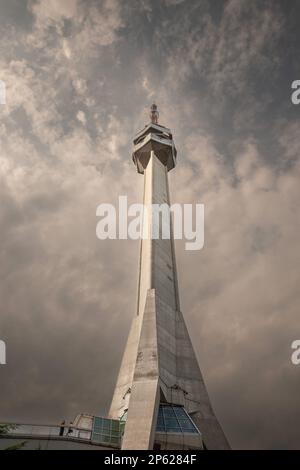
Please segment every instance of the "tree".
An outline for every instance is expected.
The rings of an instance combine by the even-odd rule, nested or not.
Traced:
[[[0,424],[0,438],[6,436],[12,430],[16,429],[16,425],[4,424]],[[26,444],[26,441],[23,441],[23,442],[13,445],[3,450],[19,450],[23,448]]]

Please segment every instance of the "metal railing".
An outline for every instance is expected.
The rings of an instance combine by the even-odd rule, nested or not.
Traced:
[[[80,428],[70,425],[64,426],[66,425],[48,425],[30,424],[8,423],[1,423],[8,428],[7,429],[6,433],[1,436],[0,437],[6,438],[11,437],[20,437],[25,438],[23,437],[34,439],[34,438],[41,439],[60,439],[65,440],[67,439],[79,441],[83,441],[87,442],[91,441],[91,430]]]
[[[42,439],[47,440],[60,440],[86,443],[88,444],[116,448],[120,448],[124,427],[124,423],[117,420],[103,418],[97,417],[93,417],[91,429],[74,426],[72,424],[68,425],[63,424],[59,425],[22,424],[18,423],[2,423],[1,426],[5,428],[5,432],[0,433],[0,438],[9,438],[34,439],[38,440]]]

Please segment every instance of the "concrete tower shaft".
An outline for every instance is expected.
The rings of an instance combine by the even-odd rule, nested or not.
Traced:
[[[202,376],[180,308],[174,244],[172,229],[172,221],[162,221],[170,224],[170,239],[155,239],[151,236],[155,223],[152,211],[148,211],[147,229],[149,236],[140,242],[140,257],[137,308],[123,358],[109,414],[113,418],[120,418],[125,414],[127,418],[122,449],[152,449],[154,444],[159,406],[163,403],[183,407],[199,429],[206,447],[214,449],[229,448],[228,443],[212,409]],[[168,171],[174,167],[176,162],[176,152],[171,132],[167,129],[168,139],[159,135],[165,128],[151,123],[135,138],[133,158],[139,173],[144,173],[144,205],[149,206],[153,204],[170,204],[168,181]],[[179,443],[177,449],[184,448]]]

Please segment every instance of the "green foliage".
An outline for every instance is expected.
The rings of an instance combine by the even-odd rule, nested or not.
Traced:
[[[9,434],[9,432],[15,429],[16,429],[17,426],[16,425],[4,424],[0,424],[0,438],[5,436],[5,435]],[[23,448],[26,444],[26,441],[23,441],[23,442],[13,445],[3,450],[19,450]]]
[[[6,435],[11,430],[15,429],[17,427],[14,425],[4,424],[0,424],[0,436]]]

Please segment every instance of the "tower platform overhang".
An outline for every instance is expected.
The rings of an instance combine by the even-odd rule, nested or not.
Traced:
[[[137,168],[138,173],[143,174],[146,167],[147,167],[152,150],[153,151],[162,164],[167,167],[168,172],[176,166],[176,160],[177,152],[171,134],[165,133],[164,134],[152,132],[151,126],[148,126],[140,136],[136,138],[134,142],[133,161]],[[160,126],[154,126],[158,128]]]

